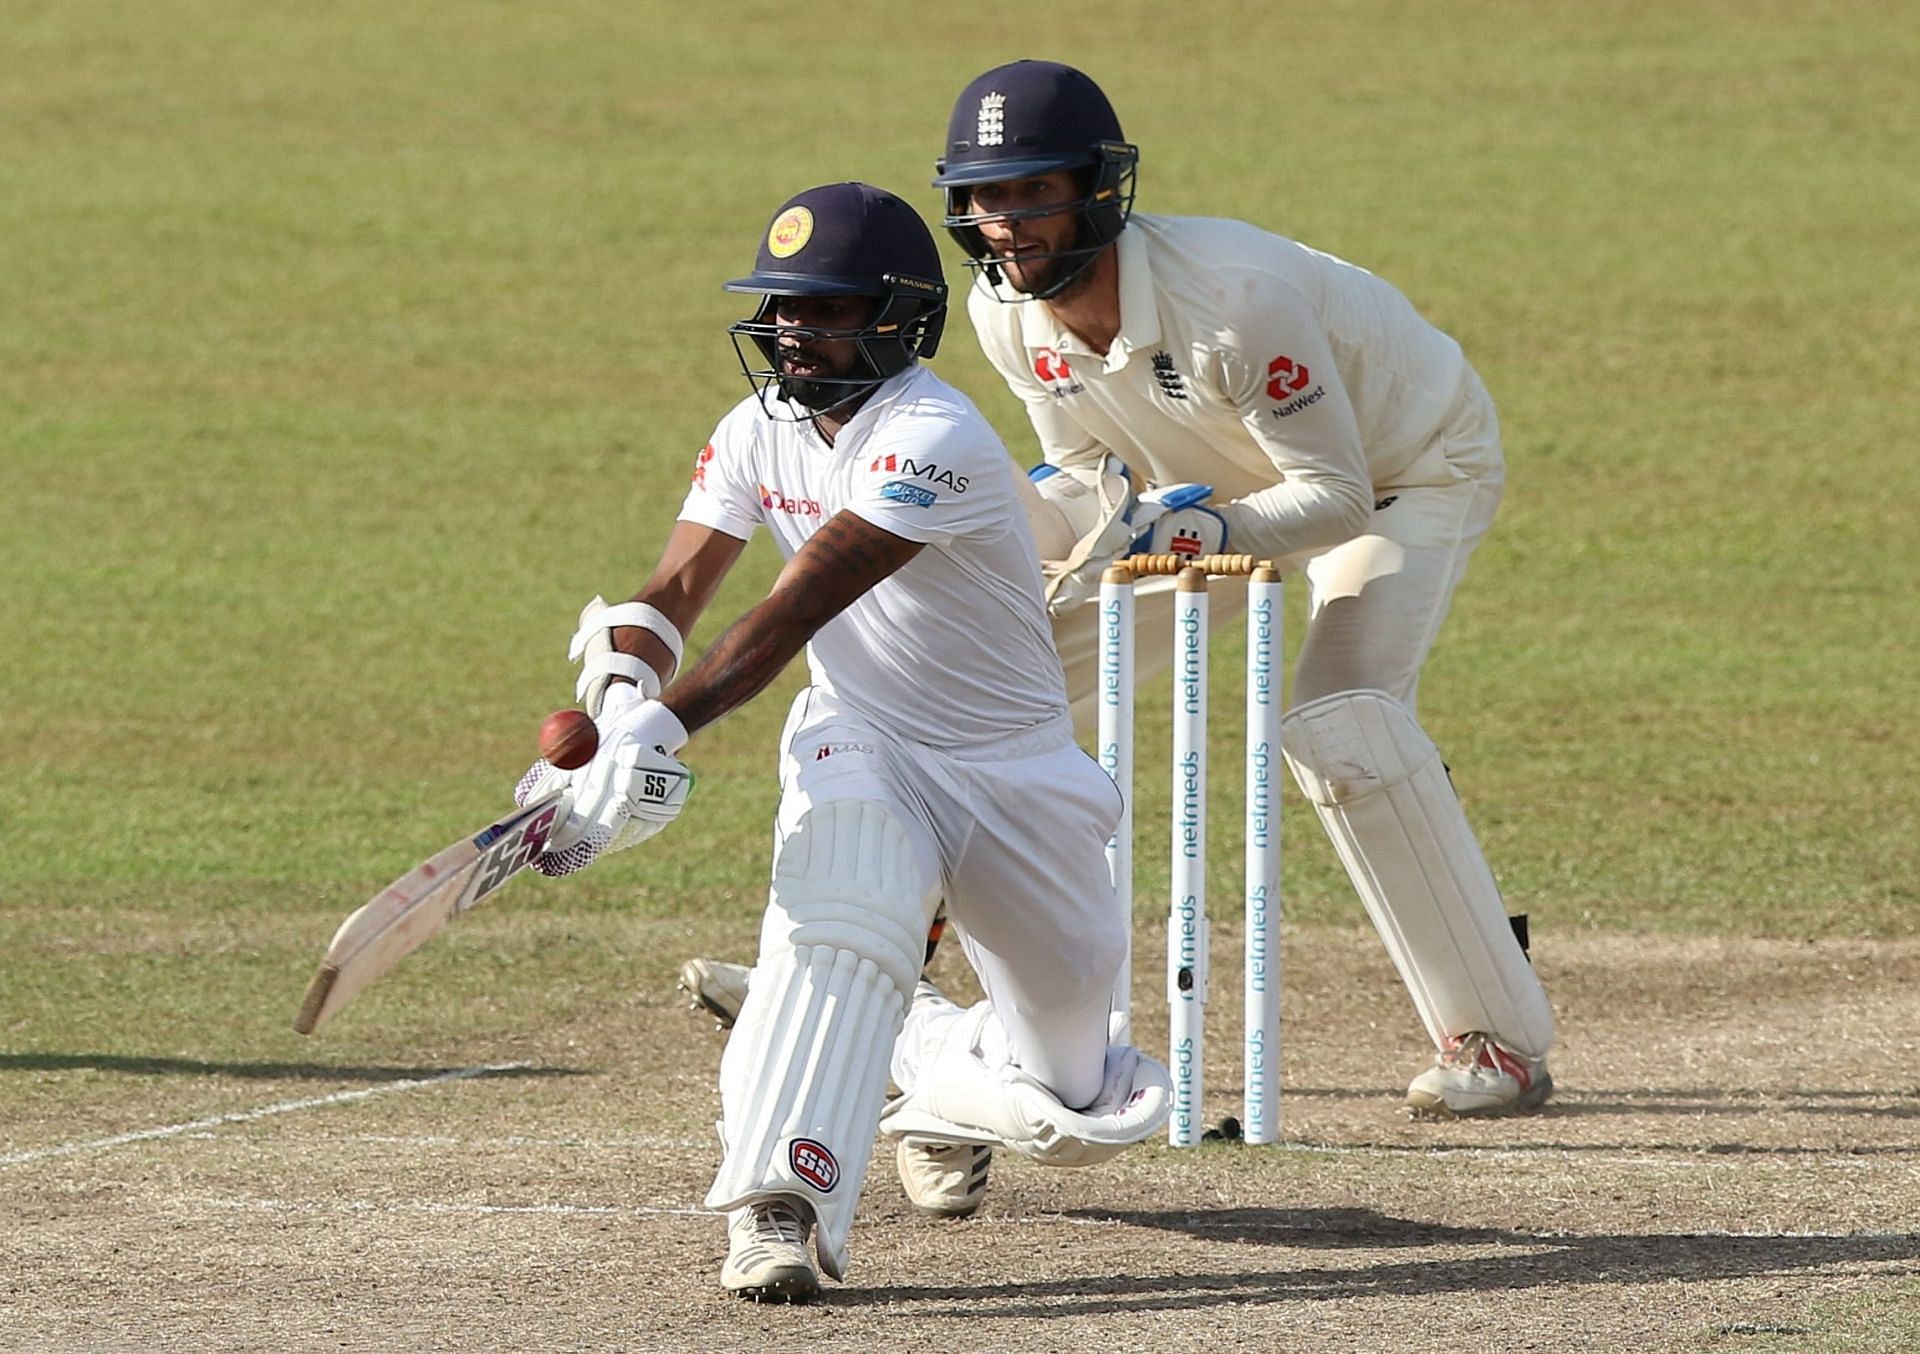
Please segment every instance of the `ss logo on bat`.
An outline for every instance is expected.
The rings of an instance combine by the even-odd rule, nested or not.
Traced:
[[[469,896],[467,906],[500,886],[544,848],[557,816],[557,807],[551,805],[525,824],[519,833],[504,836],[490,848],[480,864],[478,883]]]

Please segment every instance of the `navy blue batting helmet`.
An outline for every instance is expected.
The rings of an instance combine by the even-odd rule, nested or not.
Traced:
[[[978,227],[983,221],[1016,220],[1067,212],[1077,213],[1080,227],[1070,248],[1032,258],[1068,260],[1056,277],[1034,296],[1054,296],[1071,286],[1123,229],[1132,209],[1138,150],[1125,140],[1118,117],[1100,87],[1083,72],[1056,62],[1024,60],[993,68],[970,83],[956,101],[949,122],[945,154],[937,161],[934,186],[946,189],[945,227],[967,253],[969,264],[997,284],[1001,277]],[[1000,213],[974,213],[971,190],[979,185],[1058,172],[1074,172],[1083,192],[1076,201],[1056,207]]]
[[[948,296],[938,250],[928,226],[911,206],[895,195],[863,183],[847,182],[813,188],[793,196],[774,214],[758,250],[752,274],[726,282],[725,290],[765,296],[754,316],[729,327],[744,371],[770,415],[780,417],[767,402],[769,389],[806,411],[802,417],[825,413],[859,399],[916,360],[935,355],[944,324]],[[777,334],[855,341],[861,359],[847,376],[801,380],[780,375]],[[872,297],[876,302],[871,319],[856,329],[811,329],[774,323],[777,297]],[[739,340],[750,338],[766,361],[765,368],[754,368]]]

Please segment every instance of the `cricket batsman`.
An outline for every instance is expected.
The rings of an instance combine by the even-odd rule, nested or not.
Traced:
[[[811,188],[782,205],[761,238],[753,272],[725,285],[759,300],[753,315],[730,328],[752,392],[724,417],[694,462],[690,491],[652,577],[630,602],[586,610],[572,650],[584,659],[579,691],[601,732],[594,760],[570,773],[538,763],[520,785],[521,800],[567,784],[574,809],[534,868],[563,874],[653,835],[681,811],[692,777],[678,755],[692,735],[757,694],[804,647],[810,675],[784,726],[770,889],[754,974],[720,1067],[723,1157],[705,1203],[730,1216],[721,1287],[744,1297],[804,1301],[847,1270],[849,1234],[890,1077],[905,1094],[885,1107],[889,1132],[911,1135],[955,1170],[984,1169],[990,1146],[1007,1146],[1052,1165],[1091,1165],[1156,1132],[1171,1109],[1166,1069],[1108,1038],[1108,1001],[1127,934],[1102,856],[1121,809],[1116,787],[1076,744],[1017,475],[998,437],[965,397],[923,367],[940,340],[948,297],[932,232],[902,199],[860,183]],[[766,598],[735,621],[687,672],[677,673],[687,634],[756,529],[768,529],[787,562]],[[987,999],[962,1010],[920,979],[928,928],[943,897]]]

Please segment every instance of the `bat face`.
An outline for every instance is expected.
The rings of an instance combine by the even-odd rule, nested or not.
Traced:
[[[458,916],[486,899],[526,868],[544,847],[571,804],[564,788],[537,800],[449,846],[401,877],[348,917],[336,933],[295,1017],[294,1030],[307,1035],[351,1001],[358,993]]]

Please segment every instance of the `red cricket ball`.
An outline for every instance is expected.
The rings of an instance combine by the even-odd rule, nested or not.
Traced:
[[[553,766],[565,770],[576,769],[588,763],[596,753],[599,739],[594,720],[580,709],[567,708],[556,711],[545,719],[540,727],[538,742],[539,755]]]

